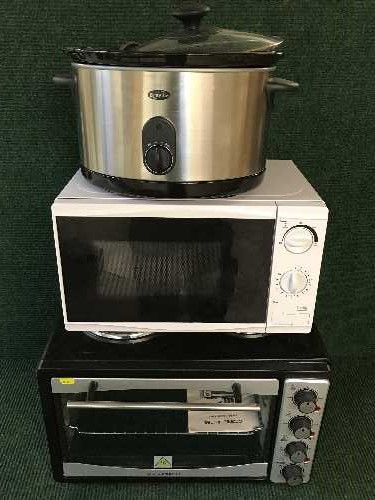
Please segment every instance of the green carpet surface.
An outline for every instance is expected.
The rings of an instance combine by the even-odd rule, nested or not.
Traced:
[[[168,15],[175,3],[168,0],[87,0],[73,1],[14,0],[1,2],[2,10],[0,34],[2,53],[0,72],[0,184],[0,341],[2,364],[2,436],[1,449],[3,465],[1,497],[9,499],[122,498],[371,498],[375,475],[370,467],[374,438],[373,424],[374,378],[374,234],[375,96],[374,73],[375,43],[374,0],[256,0],[209,0],[212,11],[207,22],[220,26],[282,36],[286,41],[284,54],[275,75],[299,81],[301,88],[297,95],[278,95],[271,121],[267,154],[269,158],[293,159],[331,208],[316,310],[316,321],[334,358],[334,380],[312,482],[306,488],[291,490],[268,484],[248,483],[140,483],[80,485],[56,485],[51,478],[34,374],[35,367],[60,307],[49,205],[78,166],[78,150],[74,107],[69,91],[53,87],[53,74],[69,70],[69,62],[60,49],[69,46],[109,46],[128,40],[143,41],[176,28],[176,22]]]

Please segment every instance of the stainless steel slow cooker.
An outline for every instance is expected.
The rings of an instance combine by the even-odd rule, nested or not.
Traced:
[[[117,49],[67,48],[72,60],[73,74],[67,78],[55,77],[56,82],[72,84],[78,105],[82,169],[83,174],[94,183],[111,190],[129,194],[174,197],[192,197],[226,195],[245,190],[258,182],[265,167],[264,135],[274,91],[296,89],[298,84],[272,76],[282,40],[277,38],[201,25],[202,17],[210,10],[206,5],[186,5],[173,13],[184,25],[177,32],[141,45],[130,41]]]

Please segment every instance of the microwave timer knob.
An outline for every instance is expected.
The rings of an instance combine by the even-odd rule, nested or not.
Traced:
[[[289,464],[284,467],[281,472],[286,482],[289,486],[297,486],[303,483],[303,472],[300,466],[292,464]]]
[[[291,442],[286,446],[285,450],[288,455],[293,463],[302,463],[306,461],[307,459],[307,447],[305,443],[301,441],[294,441],[296,442]]]
[[[307,252],[311,247],[316,240],[317,242],[315,231],[306,226],[294,226],[285,233],[284,238],[284,246],[286,250],[294,254],[301,254]]]
[[[294,435],[297,439],[308,439],[311,435],[311,421],[308,417],[302,416],[297,416],[292,418],[289,424],[289,426],[292,431]]]
[[[302,389],[295,393],[293,400],[301,412],[306,414],[314,412],[317,408],[317,396],[314,390],[307,389]]]
[[[297,270],[290,270],[283,274],[280,280],[280,286],[282,290],[286,293],[291,294],[297,294],[303,291],[306,287],[308,283],[308,279],[305,273],[301,271]]]
[[[173,166],[173,157],[171,151],[164,144],[160,144],[156,143],[149,147],[145,153],[144,160],[145,165],[148,170],[155,175],[163,175],[169,172]]]

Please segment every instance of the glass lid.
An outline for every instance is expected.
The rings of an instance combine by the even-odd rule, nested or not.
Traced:
[[[238,31],[213,27],[201,22],[211,9],[206,5],[189,2],[185,2],[182,7],[173,12],[173,16],[182,23],[181,28],[175,32],[142,44],[127,42],[117,49],[66,49],[74,62],[90,64],[98,64],[127,66],[186,67],[267,67],[272,66],[280,55],[279,48],[283,41],[279,38],[267,36],[255,33]]]

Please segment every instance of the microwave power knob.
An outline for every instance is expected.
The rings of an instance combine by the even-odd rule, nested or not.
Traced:
[[[311,421],[308,417],[302,416],[297,416],[292,418],[289,424],[289,426],[292,431],[294,435],[297,439],[308,439],[311,435]]]
[[[302,413],[307,414],[314,412],[317,408],[317,396],[315,391],[307,389],[301,389],[294,394],[294,401],[298,408]]]
[[[303,481],[303,473],[302,469],[298,465],[290,464],[284,467],[281,472],[286,482],[289,486],[295,486],[300,485]]]
[[[306,275],[302,271],[296,270],[290,270],[283,274],[280,280],[280,286],[282,290],[286,293],[291,294],[297,294],[303,291],[306,287],[308,283],[308,279]]]
[[[296,442],[291,442],[286,446],[285,450],[288,455],[293,463],[302,463],[306,461],[307,459],[307,447],[305,443],[301,441],[294,441]]]
[[[284,238],[284,246],[286,250],[294,254],[301,254],[307,252],[312,246],[315,240],[315,237],[312,230],[306,226],[294,226],[285,233]]]

